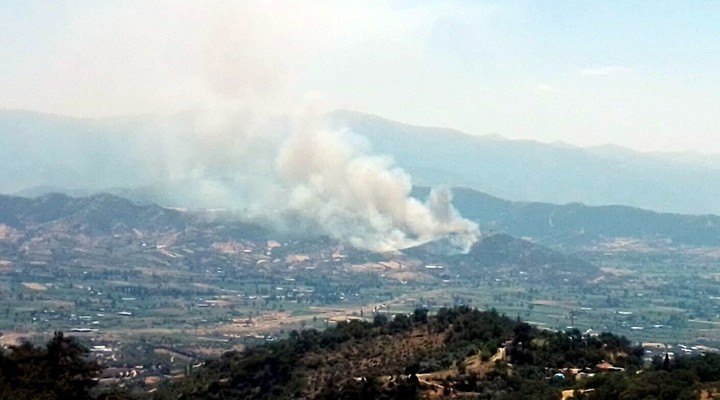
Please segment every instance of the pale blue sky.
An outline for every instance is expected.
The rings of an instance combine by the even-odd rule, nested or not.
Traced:
[[[590,145],[612,143],[643,150],[720,152],[720,1],[456,1],[452,2],[382,1],[265,1],[261,2],[77,1],[0,1],[0,108],[17,108],[80,116],[170,112],[199,106],[206,107],[237,98],[245,102],[258,100],[282,111],[307,98],[320,98],[327,107],[343,107],[372,113],[409,123],[451,127],[475,134],[499,134],[507,137]]]

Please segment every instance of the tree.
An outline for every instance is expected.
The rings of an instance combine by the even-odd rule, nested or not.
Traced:
[[[428,317],[428,310],[424,308],[418,308],[414,310],[412,320],[413,322],[418,323],[424,324],[427,323]]]
[[[62,332],[57,332],[44,348],[35,346],[28,342],[15,346],[10,347],[7,353],[0,356],[0,398],[9,398],[21,400],[28,399],[46,399],[50,400],[61,399],[91,399],[90,391],[100,370],[99,365],[86,359],[88,350],[80,344],[72,337],[65,337]]]
[[[387,315],[383,314],[376,314],[373,319],[373,323],[375,326],[382,327],[388,324],[388,319]]]

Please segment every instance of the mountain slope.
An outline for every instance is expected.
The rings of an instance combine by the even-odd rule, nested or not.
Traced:
[[[15,228],[25,228],[50,223],[58,223],[62,222],[75,227],[81,226],[86,230],[94,232],[110,233],[114,227],[121,226],[128,228],[134,228],[156,230],[182,229],[192,221],[189,217],[176,211],[153,205],[138,205],[126,199],[107,194],[99,194],[87,197],[75,198],[55,193],[45,195],[32,199],[10,196],[0,196],[0,223]]]
[[[0,193],[11,193],[37,186],[49,186],[66,189],[79,188],[95,189],[118,186],[133,186],[154,181],[162,177],[162,172],[149,168],[143,170],[142,165],[154,165],[151,151],[142,152],[138,150],[157,148],[156,158],[160,149],[156,145],[157,140],[145,134],[151,124],[148,118],[132,117],[109,119],[84,119],[19,111],[0,110],[0,172]]]
[[[545,203],[513,202],[501,199],[475,190],[455,187],[453,203],[462,215],[478,223],[486,231],[503,232],[522,237],[531,237],[544,243],[553,244],[586,244],[618,238],[634,238],[657,241],[664,240],[676,245],[720,245],[720,215],[690,215],[663,213],[623,206],[589,206],[578,203],[561,205]],[[414,195],[423,199],[430,191],[426,188],[415,188]]]
[[[204,254],[215,254],[213,248],[222,245],[222,241],[243,241],[245,248],[263,248],[270,238],[283,239],[283,244],[272,253],[279,260],[293,260],[299,254],[330,267],[353,270],[352,265],[375,264],[385,261],[395,261],[410,265],[420,280],[439,283],[447,273],[467,281],[490,274],[514,276],[523,271],[532,272],[537,279],[548,281],[588,281],[601,274],[597,267],[579,259],[533,243],[507,235],[491,235],[483,237],[465,255],[449,251],[443,239],[393,253],[376,253],[355,249],[347,244],[306,232],[299,234],[279,234],[255,225],[244,222],[235,215],[222,215],[217,212],[182,212],[153,205],[139,205],[120,197],[104,194],[75,198],[60,194],[48,194],[33,199],[0,195],[0,229],[9,228],[17,239],[6,243],[13,254],[23,254],[23,248],[40,248],[53,254],[81,247],[89,251],[110,249],[129,260],[141,243],[173,243],[173,248],[189,249],[194,258],[202,258]],[[423,265],[440,264],[448,266],[442,271],[426,271]],[[32,254],[17,257],[19,261],[30,262]],[[343,257],[331,256],[338,248],[342,248]],[[337,258],[339,263],[327,263],[327,258]],[[145,251],[143,244],[139,254]]]
[[[565,282],[586,282],[600,275],[601,271],[595,266],[577,257],[565,254],[534,243],[505,234],[491,234],[483,237],[473,245],[467,254],[459,254],[449,255],[443,251],[443,240],[428,243],[412,248],[403,250],[404,253],[430,263],[449,266],[447,274],[457,273],[464,277],[474,278],[491,274],[495,274],[503,280],[523,275],[528,274],[538,281],[546,281],[561,284]]]
[[[611,361],[621,370],[628,369],[627,376],[632,378],[640,368],[642,348],[633,348],[625,338],[606,333],[595,337],[581,335],[579,331],[556,332],[539,329],[494,312],[460,307],[439,310],[436,316],[428,316],[427,310],[418,309],[409,315],[400,314],[390,318],[385,314],[375,314],[373,321],[357,321],[343,322],[322,332],[307,330],[291,332],[289,338],[269,345],[226,354],[221,358],[207,362],[186,379],[163,387],[152,396],[159,399],[223,399],[227,398],[260,399],[422,399],[559,399],[563,389],[583,388],[584,380],[573,381],[562,376],[562,383],[554,376],[561,371],[570,376],[572,369],[596,371],[603,360]],[[692,393],[692,387],[668,384],[662,390],[672,398],[679,398],[678,393]],[[718,379],[718,369],[713,367],[704,382]],[[656,388],[643,393],[654,395],[662,389]],[[599,379],[593,387],[601,387],[605,381]],[[648,398],[624,396],[629,399]]]

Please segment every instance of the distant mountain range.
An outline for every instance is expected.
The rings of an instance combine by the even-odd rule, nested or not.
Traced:
[[[525,238],[554,247],[567,247],[572,250],[590,245],[610,242],[618,238],[643,240],[673,246],[720,246],[720,215],[693,215],[657,212],[625,206],[588,206],[580,203],[556,204],[536,202],[512,202],[469,188],[453,188],[453,204],[461,215],[479,224],[485,234],[502,233]],[[25,197],[37,197],[36,202],[29,203],[21,202],[18,197],[5,197],[4,202],[0,202],[0,215],[12,203],[18,211],[27,205],[32,208],[22,211],[37,218],[54,215],[59,212],[66,212],[78,207],[102,200],[103,207],[108,206],[114,215],[130,207],[137,207],[141,204],[157,208],[153,203],[167,203],[175,192],[183,190],[184,185],[169,185],[160,187],[152,186],[134,189],[120,189],[112,190],[113,195],[103,194],[91,195],[82,191],[63,191],[65,195],[45,194],[54,188],[41,188],[24,192]],[[421,200],[426,199],[430,191],[429,187],[415,187],[412,195]],[[67,199],[68,204],[60,204],[61,198]],[[112,208],[107,202],[116,203]],[[149,215],[141,216],[146,220]],[[80,198],[75,199],[66,195]]]
[[[52,193],[30,199],[21,197],[0,195],[0,223],[18,229],[36,228],[60,222],[67,226],[70,234],[110,234],[115,229],[139,229],[157,231],[186,228],[192,221],[189,216],[177,211],[153,205],[138,205],[129,200],[108,194],[99,194],[87,197],[76,198],[57,193]]]
[[[10,194],[38,187],[51,187],[55,189],[77,189],[86,193],[112,187],[132,187],[162,180],[165,176],[152,168],[144,168],[153,157],[153,152],[137,150],[158,145],[159,139],[145,134],[153,119],[136,117],[105,119],[84,119],[35,113],[27,111],[0,111],[0,189],[0,193]]]
[[[720,246],[720,215],[691,215],[662,213],[624,206],[589,206],[578,203],[571,203],[562,205],[534,202],[514,202],[498,198],[475,190],[463,188],[454,188],[453,204],[463,216],[478,223],[484,232],[500,232],[522,237],[529,237],[542,243],[555,246],[579,246],[610,241],[616,238],[631,238],[665,243],[669,245],[697,245]],[[429,192],[429,188],[416,187],[413,194],[419,198],[425,198]]]
[[[675,246],[720,245],[720,217],[664,214],[621,206],[593,207],[576,204],[560,205],[512,202],[469,189],[455,189],[454,203],[462,214],[479,223],[485,235],[471,248],[468,254],[448,254],[442,240],[403,250],[405,256],[432,264],[450,264],[465,277],[502,268],[508,271],[542,271],[545,277],[573,282],[598,273],[597,268],[581,259],[546,247],[565,248],[572,253],[589,245],[611,242],[618,238],[658,241]],[[183,212],[151,204],[143,205],[108,193],[76,198],[60,194],[47,194],[32,199],[0,195],[0,228],[4,225],[24,234],[18,245],[35,237],[61,237],[72,241],[92,237],[112,239],[115,235],[140,234],[150,237],[166,237],[181,234],[180,243],[203,243],[211,239],[258,241],[258,247],[271,238],[284,238],[286,245],[296,253],[325,251],[341,244],[322,237],[303,236],[295,238],[242,222],[235,216],[223,216],[217,212]],[[350,253],[355,262],[378,262],[387,256],[354,250]],[[422,198],[430,189],[416,188],[413,195]],[[534,243],[517,237],[531,238]]]
[[[357,249],[323,236],[282,234],[243,221],[231,215],[220,215],[216,212],[191,212],[174,210],[154,205],[140,205],[126,199],[108,194],[100,194],[87,197],[74,198],[61,194],[48,194],[33,198],[0,195],[0,257],[14,255],[21,261],[29,256],[22,256],[24,248],[39,247],[47,254],[62,255],[80,248],[85,252],[74,256],[81,257],[111,248],[128,260],[143,254],[150,248],[138,248],[138,241],[153,243],[173,243],[174,247],[200,259],[219,242],[243,242],[255,248],[264,248],[268,240],[280,240],[284,244],[273,254],[281,260],[294,254],[328,254],[341,247],[348,263],[359,264],[393,260],[418,265],[436,263],[453,267],[453,273],[468,278],[498,270],[509,271],[535,271],[537,277],[553,280],[564,279],[568,282],[585,281],[600,274],[598,267],[582,260],[525,240],[502,234],[488,235],[477,242],[467,254],[450,255],[442,250],[442,240],[397,252],[377,253]]]
[[[367,138],[374,153],[392,156],[397,164],[411,174],[416,184],[428,186],[468,187],[512,200],[562,203],[580,202],[591,205],[625,205],[667,212],[695,214],[720,214],[720,156],[708,156],[684,153],[643,153],[613,146],[582,148],[566,145],[504,139],[498,136],[476,136],[449,129],[420,127],[398,123],[370,115],[347,111],[338,111],[328,115],[329,122],[336,127],[347,127]],[[0,193],[42,194],[49,191],[74,189],[76,194],[86,194],[116,188],[134,188],[165,183],[172,177],[171,166],[160,168],[163,148],[174,145],[161,136],[150,133],[160,118],[132,117],[93,120],[55,116],[23,111],[0,111],[0,189]],[[181,129],[191,121],[189,114],[161,118],[164,129]]]
[[[375,116],[347,111],[337,111],[329,116],[337,126],[348,126],[355,132],[367,137],[375,152],[392,155],[397,163],[412,175],[416,184],[430,186],[441,185],[474,188],[509,200],[560,203],[580,202],[592,205],[625,205],[661,211],[693,214],[720,213],[720,155],[711,156],[683,153],[643,153],[615,146],[582,148],[561,144],[548,144],[530,141],[510,140],[497,136],[476,136],[449,129],[421,127],[398,123]]]

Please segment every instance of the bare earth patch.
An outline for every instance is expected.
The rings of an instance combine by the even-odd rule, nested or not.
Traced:
[[[27,288],[31,290],[41,291],[45,291],[48,290],[47,286],[38,283],[32,282],[23,282],[22,285]]]
[[[23,339],[27,338],[32,336],[32,333],[28,332],[14,332],[3,332],[3,334],[0,338],[0,346],[7,346],[16,345],[20,344]]]

